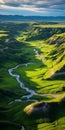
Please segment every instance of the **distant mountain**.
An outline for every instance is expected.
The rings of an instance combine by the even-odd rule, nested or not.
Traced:
[[[65,16],[56,16],[58,17],[50,16],[29,16],[15,15],[0,15],[0,21],[38,21],[43,22],[41,21],[46,22],[65,22]]]

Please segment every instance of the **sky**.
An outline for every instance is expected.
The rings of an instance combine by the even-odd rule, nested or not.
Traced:
[[[30,16],[28,15],[32,16],[36,16],[34,15],[39,16],[65,16],[65,0],[0,0],[0,14],[7,15],[21,15]]]

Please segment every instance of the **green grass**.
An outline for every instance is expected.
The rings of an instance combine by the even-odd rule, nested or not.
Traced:
[[[0,38],[3,37],[5,37],[9,35],[7,34],[0,34]]]
[[[35,27],[46,28],[61,28],[59,27],[64,28],[65,28],[65,23],[59,23],[57,24],[46,24],[38,25],[34,25]]]

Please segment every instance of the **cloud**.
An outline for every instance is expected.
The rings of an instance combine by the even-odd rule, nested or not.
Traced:
[[[0,5],[8,6],[15,7],[20,7],[21,2],[18,2],[18,0],[0,0]]]
[[[54,12],[62,11],[63,12],[64,11],[65,13],[65,0],[0,0],[0,8],[4,8],[13,9],[11,8],[15,9],[26,10],[38,11],[42,11],[40,12],[44,11],[48,12],[49,11],[56,11]]]
[[[24,7],[25,5],[29,6],[33,6],[32,5],[37,8],[49,8],[53,7],[53,9],[59,7],[57,8],[62,9],[61,6],[63,7],[63,10],[65,5],[65,0],[53,0],[55,1],[51,0],[36,0],[38,1],[34,0],[0,0],[0,5],[4,5],[14,7]]]

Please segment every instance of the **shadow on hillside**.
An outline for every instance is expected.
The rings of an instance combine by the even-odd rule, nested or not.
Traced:
[[[8,127],[8,129],[17,130],[21,130],[22,122],[23,124],[25,128],[25,129],[30,130],[30,129],[33,130],[38,130],[38,125],[41,124],[46,123],[50,123],[57,122],[55,123],[54,123],[53,128],[54,128],[59,125],[58,122],[59,119],[63,117],[65,117],[65,98],[63,99],[58,103],[59,102],[54,102],[48,103],[50,107],[49,108],[49,112],[44,114],[43,115],[42,111],[40,112],[41,109],[40,108],[42,106],[39,106],[39,109],[40,109],[37,113],[33,113],[30,115],[29,116],[24,113],[22,114],[21,108],[23,104],[21,102],[21,104],[16,103],[16,105],[18,104],[18,107],[15,108],[9,107],[10,109],[2,107],[0,107],[0,117],[2,120],[0,121],[0,125],[2,129],[3,130],[7,130]],[[18,124],[16,120],[18,119],[19,118],[20,123]],[[18,117],[19,115],[17,114],[20,114],[20,117]],[[21,107],[19,107],[20,104]],[[43,125],[42,128],[44,128]],[[13,117],[12,115],[13,112]],[[4,117],[4,122],[3,120]],[[29,104],[28,102],[27,104]]]
[[[37,127],[38,124],[48,123],[52,124],[53,123],[54,124],[53,127],[54,128],[59,125],[58,123],[59,119],[62,119],[60,118],[65,117],[65,98],[63,99],[59,102],[52,102],[48,103],[48,105],[49,107],[47,112],[44,112],[43,110],[43,106],[44,102],[42,103],[40,103],[35,106],[33,104],[33,109],[31,109],[31,113],[28,114],[30,115],[26,115],[26,120],[28,117],[28,119],[31,124],[29,124],[30,126],[29,127],[31,128],[31,125],[33,129],[31,130],[34,130],[34,126],[35,128],[35,130],[37,130],[38,128],[37,129],[38,125]],[[30,111],[30,109],[28,108],[29,111],[26,111],[26,113]],[[62,125],[61,123],[60,125]],[[31,123],[32,122],[34,123]]]

